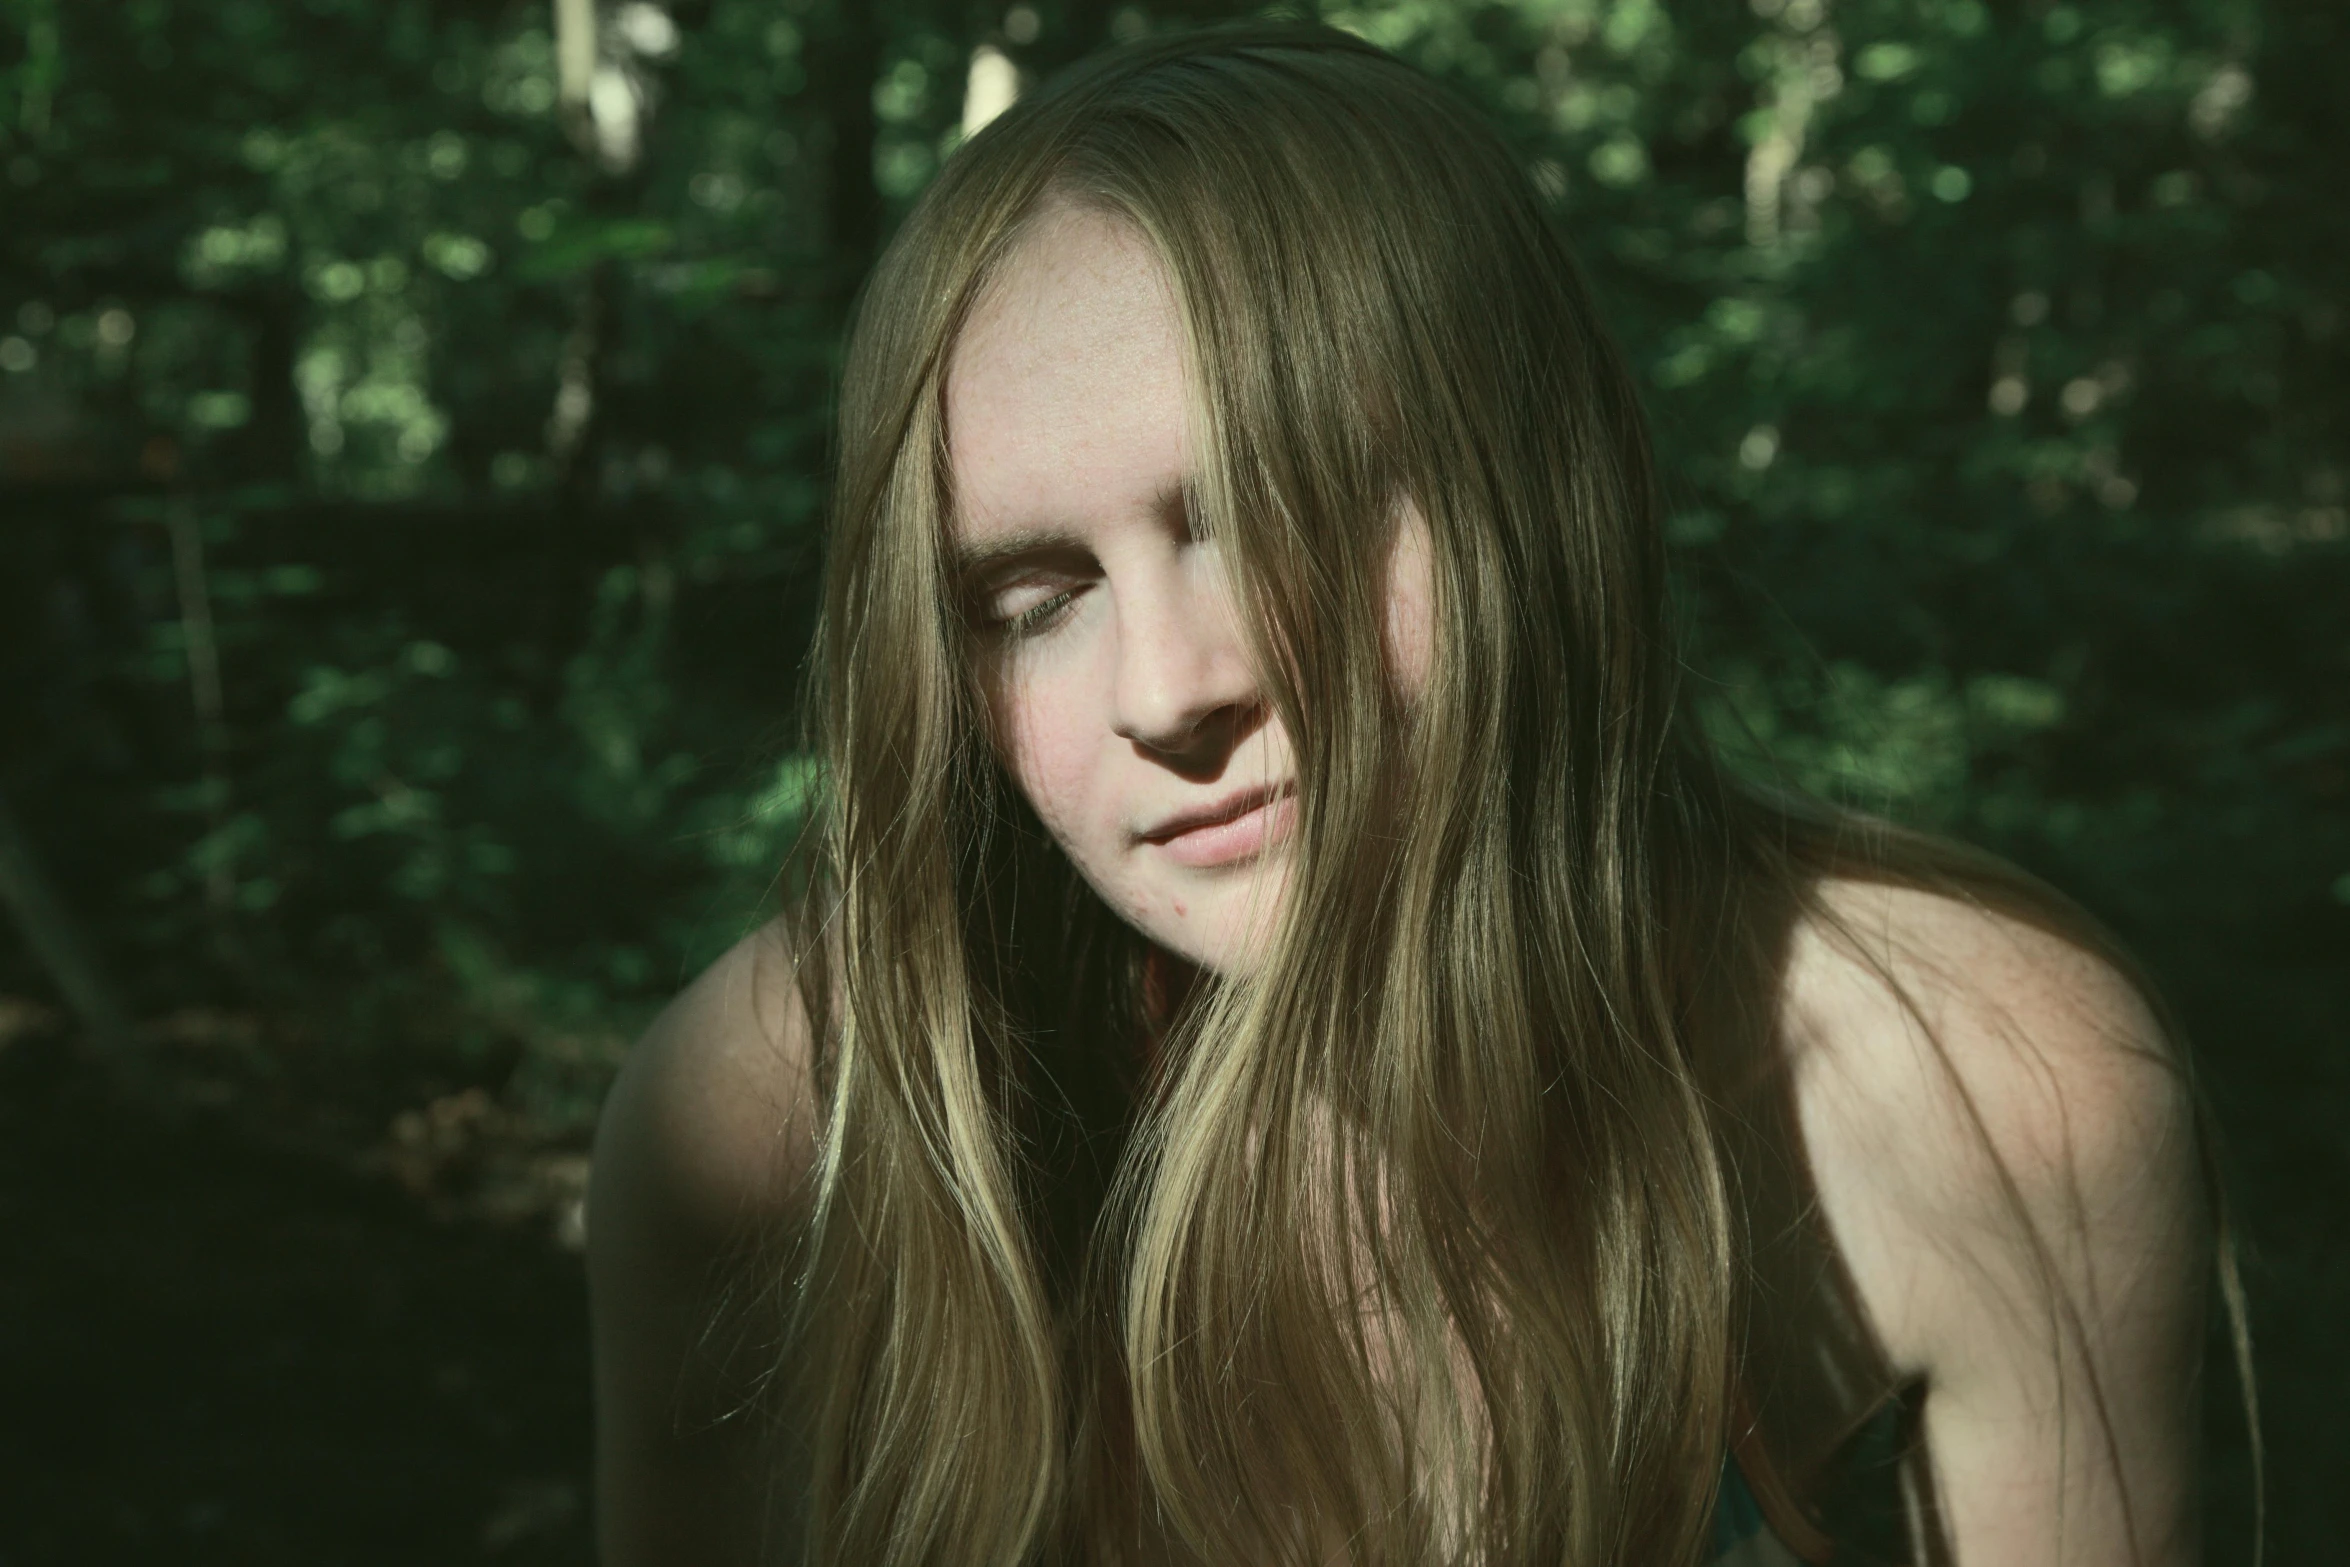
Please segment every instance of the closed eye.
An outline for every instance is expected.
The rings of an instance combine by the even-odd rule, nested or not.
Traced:
[[[1069,587],[1038,600],[1010,616],[993,621],[989,629],[1008,640],[1028,640],[1045,634],[1059,624],[1075,601],[1082,587]]]
[[[974,581],[965,591],[967,622],[980,637],[999,642],[1031,639],[1054,629],[1099,573],[1089,557],[1082,561],[1040,562],[1032,559],[989,580]]]

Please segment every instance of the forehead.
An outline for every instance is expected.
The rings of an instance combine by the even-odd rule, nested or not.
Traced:
[[[1185,469],[1187,444],[1182,321],[1167,272],[1138,231],[1119,218],[1062,204],[1039,215],[977,303],[950,356],[945,393],[948,450],[956,501],[953,531],[963,541],[1013,529],[1081,529],[1087,522],[1128,508],[1152,506]]]

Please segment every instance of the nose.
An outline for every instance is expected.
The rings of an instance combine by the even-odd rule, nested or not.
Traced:
[[[1113,727],[1119,735],[1175,764],[1215,769],[1244,734],[1261,703],[1227,587],[1207,550],[1195,546],[1182,549],[1120,598],[1117,609],[1118,637],[1113,699]]]

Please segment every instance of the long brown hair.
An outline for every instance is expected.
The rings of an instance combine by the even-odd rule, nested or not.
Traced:
[[[813,708],[829,783],[800,943],[823,1048],[817,1218],[799,1275],[819,1561],[870,1564],[1172,1559],[1391,1563],[1692,1562],[1701,1552],[1740,1369],[1747,1241],[1694,1032],[1766,1008],[1777,934],[1831,864],[1988,889],[2046,912],[2030,889],[1927,843],[1732,787],[1689,718],[1668,617],[1656,488],[1636,391],[1536,193],[1494,134],[1438,86],[1371,46],[1325,29],[1259,26],[1136,45],[1099,59],[999,118],[954,155],[898,233],[862,300],[842,390],[835,512]],[[1112,213],[1142,234],[1169,272],[1187,335],[1201,519],[1232,560],[1265,693],[1295,746],[1300,820],[1278,933],[1259,970],[1205,980],[1172,1020],[1149,1015],[1142,946],[1057,855],[996,764],[944,553],[955,499],[944,447],[944,367],[959,328],[1033,218],[1056,201]],[[1380,655],[1382,560],[1402,500],[1427,519],[1436,593],[1434,660],[1423,694],[1403,702]],[[1155,1077],[1136,1067],[1136,1041],[1165,1024]]]

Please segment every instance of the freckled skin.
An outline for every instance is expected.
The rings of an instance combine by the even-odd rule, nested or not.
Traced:
[[[1201,810],[1250,789],[1293,783],[1293,750],[1251,670],[1218,546],[1193,536],[1179,500],[1192,469],[1181,317],[1166,274],[1139,234],[1117,219],[1064,206],[1044,213],[973,313],[954,349],[945,384],[949,455],[956,501],[952,543],[963,552],[1048,536],[1050,549],[1023,552],[970,585],[977,617],[1005,629],[982,633],[981,671],[1008,770],[1077,870],[1146,937],[1200,966],[1230,971],[1260,951],[1286,880],[1288,854],[1276,829],[1261,852],[1217,866],[1183,865],[1144,835],[1176,813]],[[1408,507],[1394,557],[1388,632],[1398,679],[1416,684],[1425,668],[1429,594],[1425,526]]]

